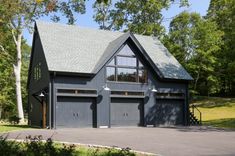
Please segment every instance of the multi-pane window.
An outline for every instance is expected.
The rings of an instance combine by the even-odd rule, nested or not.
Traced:
[[[122,68],[116,68],[117,72],[117,81],[132,82],[137,82],[137,78],[136,74],[137,76],[137,71],[136,69]]]
[[[111,81],[115,81],[116,77],[115,79],[115,67],[107,67],[106,70],[107,76],[107,80]]]
[[[108,81],[131,82],[144,83],[147,83],[147,72],[142,63],[138,60],[133,52],[129,46],[129,45],[126,44],[117,55],[114,56],[114,57],[107,66],[106,69],[106,76]]]

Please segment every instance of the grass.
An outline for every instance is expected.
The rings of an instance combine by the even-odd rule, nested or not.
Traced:
[[[207,98],[203,97],[205,98],[199,98],[193,101],[192,104],[196,105],[198,108],[202,113],[202,121],[204,125],[210,125],[215,127],[224,128],[230,128],[235,129],[235,98]],[[199,115],[197,112],[196,114],[197,118]]]
[[[80,146],[82,145],[77,146],[73,144],[66,144],[56,143],[50,138],[49,138],[45,141],[42,140],[42,136],[41,135],[33,136],[33,137],[29,135],[29,136],[26,137],[25,141],[21,142],[15,140],[11,140],[11,141],[7,140],[7,137],[0,136],[0,147],[1,155],[15,155],[36,156],[42,156],[40,155],[47,156],[137,156],[144,156],[144,154],[140,154],[132,152],[129,148],[120,149],[110,148],[90,147]]]
[[[6,132],[18,130],[29,129],[32,128],[27,125],[16,125],[8,123],[9,122],[0,121],[0,134],[2,132]]]

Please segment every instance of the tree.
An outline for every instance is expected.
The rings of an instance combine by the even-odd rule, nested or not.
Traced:
[[[66,1],[48,0],[10,0],[4,1],[6,0],[0,0],[0,5],[1,3],[0,10],[1,14],[0,15],[0,24],[6,26],[11,33],[13,39],[14,47],[15,45],[16,56],[14,56],[14,60],[13,68],[15,79],[16,93],[18,116],[21,120],[21,123],[24,119],[24,116],[22,103],[21,80],[22,53],[22,38],[23,30],[32,28],[32,23],[37,19],[43,16],[50,16],[53,21],[60,21],[60,13],[68,19],[68,24],[74,24],[75,20],[74,13],[85,13],[85,0],[70,0]],[[1,44],[0,46],[2,50],[6,48]]]
[[[202,18],[199,14],[195,13],[182,12],[173,19],[170,24],[170,28],[169,33],[164,39],[164,44],[169,50],[180,62],[190,73],[194,79],[193,90],[202,94],[207,95],[210,93],[214,92],[219,88],[216,88],[216,83],[218,86],[217,79],[215,72],[215,69],[217,65],[217,54],[220,49],[221,43],[222,43],[221,38],[223,34],[221,31],[219,31],[215,22]]]
[[[220,64],[217,68],[217,74],[220,78],[221,90],[221,94],[228,95],[235,95],[235,43],[235,11],[235,1],[233,0],[211,0],[210,4],[206,18],[211,20],[217,23],[219,29],[224,32],[223,40],[223,44],[221,45],[221,49],[218,55],[219,60]]]
[[[130,31],[134,33],[140,34],[147,35],[161,36],[164,32],[164,28],[161,24],[163,18],[161,10],[169,8],[171,4],[177,2],[173,0],[136,0],[124,0],[118,1],[113,5],[111,0],[108,0],[107,3],[102,2],[100,3],[94,3],[93,7],[95,11],[94,20],[99,24],[101,29],[115,30],[119,30]],[[188,5],[188,0],[179,0],[180,6]]]
[[[8,116],[9,111],[10,112],[14,112],[14,100],[12,99],[15,99],[12,93],[16,92],[15,91],[14,86],[14,79],[12,78],[13,68],[12,70],[13,57],[15,56],[14,45],[11,41],[12,37],[11,38],[11,33],[9,32],[7,27],[3,25],[1,25],[0,28],[0,46],[1,44],[0,53],[0,99],[0,118]]]

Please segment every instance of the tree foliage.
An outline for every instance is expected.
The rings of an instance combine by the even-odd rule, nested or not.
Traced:
[[[16,101],[15,93],[14,74],[13,70],[12,65],[15,61],[16,54],[14,42],[13,44],[12,39],[12,35],[8,27],[7,27],[3,25],[0,28],[0,45],[2,45],[2,47],[0,50],[0,103],[0,119],[3,118],[7,118],[17,113],[17,110],[15,105]],[[23,54],[22,63],[23,61],[22,68],[22,80],[21,78],[22,86],[22,96],[24,107],[25,108],[26,107],[27,99],[26,86],[27,78],[28,66],[29,62],[30,48],[26,43],[24,40],[22,43],[22,56]]]
[[[15,101],[11,99],[15,99],[14,94],[11,94],[12,92],[15,93],[14,84],[14,80],[12,77],[13,71],[11,63],[12,63],[12,57],[16,56],[15,55],[15,51],[11,50],[15,48],[13,43],[11,42],[10,42],[12,38],[10,33],[6,30],[8,29],[6,26],[2,25],[0,27],[0,73],[0,118],[5,116],[15,108],[14,105]],[[1,5],[0,7],[0,12],[1,10]]]
[[[218,57],[220,63],[218,67],[217,68],[217,74],[219,78],[220,87],[221,87],[220,93],[226,95],[235,95],[235,43],[235,11],[235,1],[233,0],[211,0],[210,7],[209,5],[208,13],[206,18],[211,20],[217,23],[219,29],[224,32],[223,40],[223,44],[219,53],[217,57]]]
[[[165,30],[161,23],[163,19],[162,12],[163,9],[168,9],[171,4],[177,2],[173,0],[158,0],[160,1],[154,0],[124,0],[118,1],[113,4],[111,0],[108,0],[107,3],[102,2],[100,3],[95,3],[93,7],[95,10],[94,20],[99,24],[101,29],[130,31],[134,33],[145,35],[149,35],[160,36],[165,32]],[[188,5],[188,0],[179,0],[180,6]]]
[[[219,50],[222,43],[221,39],[223,32],[219,30],[215,22],[202,18],[199,14],[195,13],[182,12],[171,21],[170,26],[169,34],[165,37],[164,42],[167,47],[171,52],[188,71],[190,72],[194,79],[194,82],[192,88],[195,91],[203,95],[207,95],[211,93],[215,93],[219,89],[217,83],[217,78],[215,70],[218,64],[218,60],[217,55]]]
[[[1,49],[7,53],[9,57],[11,57],[13,61],[12,62],[15,81],[16,100],[18,113],[18,117],[23,121],[24,117],[22,102],[22,91],[21,78],[22,56],[24,57],[22,52],[23,46],[23,42],[22,38],[24,29],[32,30],[33,22],[43,16],[50,16],[53,21],[59,21],[61,15],[66,17],[68,20],[67,24],[74,24],[75,20],[74,13],[85,13],[85,0],[70,0],[66,1],[48,0],[17,0],[19,1],[11,0],[0,0],[0,23],[5,29],[7,35],[11,35],[10,43],[6,44],[0,43]],[[3,46],[14,45],[13,47],[14,54],[5,51],[6,47]]]

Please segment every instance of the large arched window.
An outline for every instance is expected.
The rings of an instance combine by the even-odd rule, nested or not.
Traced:
[[[128,82],[147,83],[147,72],[142,63],[137,59],[135,55],[127,43],[121,50],[120,52],[116,54],[106,67],[106,77],[108,81]]]

